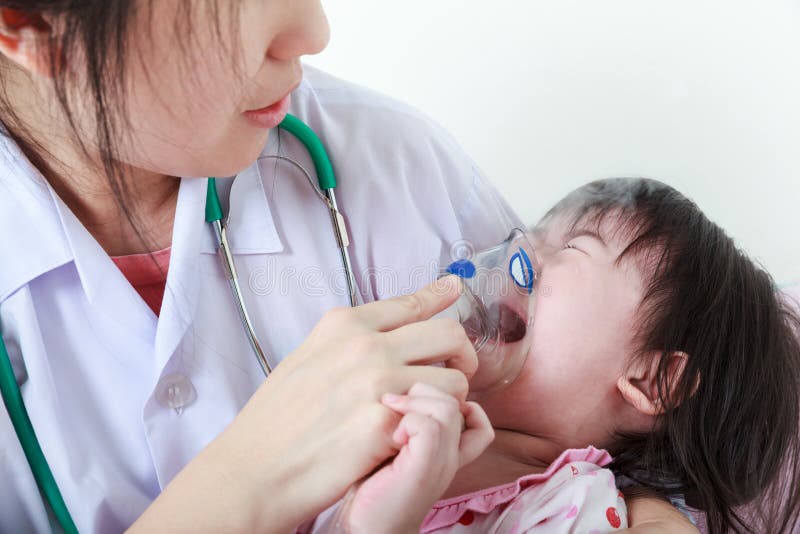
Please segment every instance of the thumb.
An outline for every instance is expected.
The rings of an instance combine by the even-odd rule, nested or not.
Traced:
[[[463,466],[473,461],[480,456],[494,439],[494,431],[488,417],[482,408],[476,402],[466,402],[462,409],[465,420],[466,430],[462,433],[459,448],[459,467]]]
[[[462,290],[461,279],[454,275],[449,275],[439,279],[425,287],[415,293],[386,300],[372,302],[358,307],[353,310],[364,324],[373,330],[384,332],[394,330],[402,326],[428,319],[447,308],[457,300]]]

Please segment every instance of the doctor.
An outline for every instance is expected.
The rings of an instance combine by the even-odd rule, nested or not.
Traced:
[[[461,150],[441,129],[413,109],[310,69],[302,72],[299,57],[320,51],[328,41],[328,25],[317,0],[193,2],[0,0],[0,222],[2,335],[34,429],[71,517],[81,532],[151,531],[286,532],[331,504],[354,482],[392,454],[391,436],[398,419],[378,402],[384,392],[405,392],[414,382],[426,382],[463,399],[468,375],[476,368],[475,354],[462,329],[444,321],[423,321],[455,300],[459,289],[446,281],[429,286],[437,262],[450,260],[454,249],[498,243],[518,220]],[[272,129],[287,110],[311,125],[326,145],[339,179],[338,200],[348,219],[353,265],[363,308],[350,309],[327,211],[296,167],[263,156],[280,153],[313,170],[305,149],[293,138]],[[54,515],[45,507],[4,407],[0,410],[0,532],[50,531]],[[204,213],[207,176],[228,177],[217,181],[248,308],[274,372],[266,382],[249,348]],[[271,108],[258,119],[246,110]],[[445,361],[449,368],[418,365]]]
[[[48,13],[49,2],[27,2],[28,14],[3,6],[0,42],[3,93],[2,122],[9,136],[0,140],[1,235],[0,308],[3,336],[37,437],[75,524],[82,532],[113,532],[129,528],[229,532],[237,530],[287,531],[332,503],[351,484],[393,452],[390,435],[398,420],[378,402],[382,392],[403,391],[422,380],[463,398],[476,357],[462,329],[443,322],[419,322],[453,301],[458,288],[428,288],[410,297],[349,310],[341,264],[326,209],[295,167],[258,156],[282,153],[314,171],[305,149],[286,133],[280,135],[242,113],[274,104],[291,93],[291,112],[310,124],[326,144],[339,178],[338,197],[351,229],[351,253],[362,300],[371,301],[417,290],[435,278],[434,262],[448,258],[450,245],[465,237],[480,246],[499,241],[516,220],[456,145],[424,117],[405,106],[313,71],[302,73],[299,56],[321,50],[328,40],[328,25],[317,1],[218,2],[216,14],[208,2],[109,2],[97,0]],[[4,408],[0,412],[0,532],[48,531],[50,519]],[[266,383],[244,335],[218,256],[211,228],[204,220],[205,176],[239,176],[218,182],[247,304],[271,364],[283,363]],[[57,88],[65,91],[76,132],[57,99]],[[412,364],[448,360],[451,370]],[[57,43],[53,57],[46,45],[51,37]]]

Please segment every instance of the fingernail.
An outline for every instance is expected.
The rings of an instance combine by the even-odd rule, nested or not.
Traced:
[[[446,292],[450,286],[451,282],[450,281],[451,276],[450,275],[437,279],[434,284],[434,287],[439,290]]]
[[[459,282],[458,278],[454,275],[448,275],[437,280],[437,284],[438,288],[444,292],[448,292],[455,288]]]

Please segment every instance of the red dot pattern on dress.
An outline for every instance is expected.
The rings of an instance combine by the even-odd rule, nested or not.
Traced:
[[[609,523],[613,528],[620,528],[621,524],[621,520],[618,514],[616,509],[613,507],[609,507],[606,512],[606,516]]]
[[[568,511],[565,517],[569,519],[576,517],[578,513],[578,508],[576,505],[572,505]]]
[[[474,515],[472,511],[468,510],[459,518],[458,523],[465,525],[469,525],[473,523],[474,519]]]

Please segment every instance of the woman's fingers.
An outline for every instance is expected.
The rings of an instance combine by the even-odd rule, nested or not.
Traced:
[[[488,417],[482,408],[477,403],[469,401],[465,403],[462,408],[462,412],[464,416],[466,425],[466,429],[461,435],[461,439],[459,449],[459,466],[463,466],[475,460],[488,446],[494,440],[494,431]]]
[[[418,382],[425,382],[462,402],[468,393],[467,375],[476,369],[475,353],[461,327],[454,322],[440,321],[424,324],[425,320],[452,304],[459,296],[462,287],[458,278],[449,276],[411,296],[369,304],[355,309],[341,308],[327,312],[302,344],[278,366],[241,412],[229,434],[236,437],[226,441],[232,449],[243,448],[261,452],[265,458],[257,459],[258,474],[270,473],[276,469],[269,461],[283,457],[282,470],[306,474],[295,485],[315,484],[308,492],[308,502],[317,507],[386,460],[397,450],[392,434],[402,419],[401,414],[377,402],[384,393],[406,393]],[[449,451],[446,466],[458,466],[459,433],[443,428],[433,417],[424,416],[437,425],[431,438],[446,443]],[[454,416],[430,411],[435,417],[454,421],[458,432],[461,428],[460,405]],[[265,437],[258,431],[266,422],[277,427]],[[449,368],[420,364],[435,361],[446,362]],[[297,447],[296,443],[324,444],[316,447]],[[277,409],[289,398],[293,401],[282,409]],[[329,457],[338,458],[334,465],[329,462]]]
[[[396,370],[392,378],[395,386],[392,391],[398,393],[408,392],[420,383],[429,385],[461,402],[465,400],[468,393],[469,384],[465,375],[460,370],[431,366],[407,366]]]
[[[425,321],[406,325],[385,334],[389,349],[398,359],[398,363],[409,364],[425,364],[445,362],[448,367],[458,369],[469,377],[473,375],[477,369],[478,363],[476,353],[462,326],[457,322],[451,319],[432,319]]]
[[[413,294],[365,304],[353,309],[357,316],[368,328],[379,331],[389,331],[408,324],[425,320],[450,306],[458,297],[461,291],[461,283],[458,277],[452,275],[441,278]]]
[[[417,382],[409,390],[408,395],[413,397],[418,396],[424,396],[445,399],[451,399],[453,395],[449,395],[436,387],[424,382]]]

